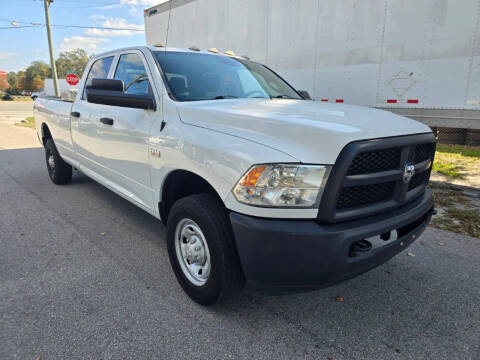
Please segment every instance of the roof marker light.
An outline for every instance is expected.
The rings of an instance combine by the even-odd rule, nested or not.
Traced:
[[[396,103],[399,102],[395,99],[387,99],[386,102],[389,103]]]
[[[157,43],[153,45],[156,47],[166,47],[164,45],[160,43]]]
[[[196,46],[192,45],[194,46],[190,46],[189,49],[193,51],[200,51],[200,48]]]
[[[224,52],[225,55],[230,56],[235,56],[235,53],[233,51],[229,50],[228,50]]]
[[[214,49],[213,47],[208,49],[206,50],[212,53],[219,53],[219,50],[215,48]]]

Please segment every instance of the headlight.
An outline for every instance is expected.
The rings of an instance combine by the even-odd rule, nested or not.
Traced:
[[[233,190],[234,195],[238,201],[251,205],[271,207],[302,207],[306,208],[316,206],[321,192],[323,180],[327,171],[327,166],[307,165],[273,164],[271,165],[258,165],[253,167],[242,177]]]

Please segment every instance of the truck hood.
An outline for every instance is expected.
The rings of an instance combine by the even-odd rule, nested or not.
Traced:
[[[181,120],[185,123],[221,132],[246,139],[276,149],[289,155],[304,163],[334,164],[338,155],[344,146],[352,141],[431,132],[430,128],[421,123],[389,112],[376,109],[342,104],[332,104],[312,101],[281,99],[227,99],[176,103]]]

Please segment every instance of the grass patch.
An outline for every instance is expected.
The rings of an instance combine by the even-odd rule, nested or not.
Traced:
[[[35,124],[34,117],[27,117],[24,122],[16,122],[15,125],[23,127],[27,127],[30,128],[35,129]]]
[[[436,206],[447,207],[453,206],[456,204],[466,205],[469,204],[469,199],[460,192],[455,190],[450,190],[446,187],[444,188],[440,188],[429,186],[432,188]]]
[[[474,237],[480,238],[480,215],[478,214],[478,210],[466,209],[461,209],[453,207],[450,207],[445,209],[444,215],[439,217],[434,218],[431,222],[432,226],[445,230],[457,233],[464,234]]]
[[[441,174],[446,175],[453,178],[462,178],[464,177],[461,171],[465,169],[463,166],[458,165],[446,162],[436,161],[435,162],[433,166],[433,171],[435,171]]]
[[[438,215],[434,216],[430,224],[434,227],[445,230],[470,236],[480,238],[480,201],[479,199],[466,196],[459,190],[446,186],[438,187],[434,186],[430,186],[433,190],[435,201],[435,205],[438,211]]]
[[[455,154],[463,156],[468,157],[480,158],[480,147],[469,146],[459,145],[453,145],[437,144],[437,151],[438,153],[442,153]]]
[[[33,101],[33,99],[31,97],[27,96],[23,97],[19,96],[12,96],[14,102],[15,101]],[[2,101],[9,102],[13,100],[3,100],[2,97],[4,96],[0,96],[0,101]]]
[[[480,168],[480,147],[456,145],[448,145],[438,144],[433,167],[433,171],[453,179],[463,179]]]

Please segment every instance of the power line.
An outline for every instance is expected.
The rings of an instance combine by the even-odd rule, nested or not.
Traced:
[[[90,26],[86,26],[64,25],[51,25],[52,27],[67,28],[73,28],[94,29],[106,30],[119,31],[128,31],[143,32],[145,31],[140,29],[124,28],[100,27]],[[10,29],[31,28],[41,28],[45,27],[45,24],[41,24],[37,25],[24,25],[18,26],[0,27],[0,30]]]
[[[94,29],[113,30],[125,30],[132,31],[143,32],[145,31],[141,29],[123,28],[105,27],[93,26],[89,26],[71,25],[50,25],[53,27],[75,28]]]
[[[0,30],[12,29],[25,28],[38,28],[38,26],[30,25],[24,25],[20,26],[16,26],[4,27],[0,27]]]
[[[3,18],[0,18],[0,21],[3,21],[11,23],[13,22],[14,23],[20,23],[27,24],[31,24],[32,22],[17,21]]]
[[[55,5],[55,8],[58,9],[76,9],[95,8],[99,8],[111,6],[120,4],[118,2],[117,0],[117,2],[103,3],[105,4],[99,3],[98,3],[94,5],[73,6],[63,6]]]
[[[93,6],[102,6],[110,4],[119,4],[120,2],[119,0],[115,1],[111,0],[77,0],[65,0],[59,1],[61,0],[56,0],[55,4],[56,6],[61,5],[73,5],[80,4],[84,5],[86,4],[90,4]]]
[[[52,24],[51,27],[70,28],[95,29],[106,30],[119,30],[128,31],[145,32],[141,29],[125,28],[110,27],[94,26],[90,26],[72,25]],[[5,21],[10,23],[21,24],[27,24],[26,26],[24,25],[21,26],[13,25],[9,27],[0,27],[0,29],[10,29],[14,28],[33,27],[44,27],[45,25],[44,23],[19,21],[12,20],[0,18],[0,21]]]

